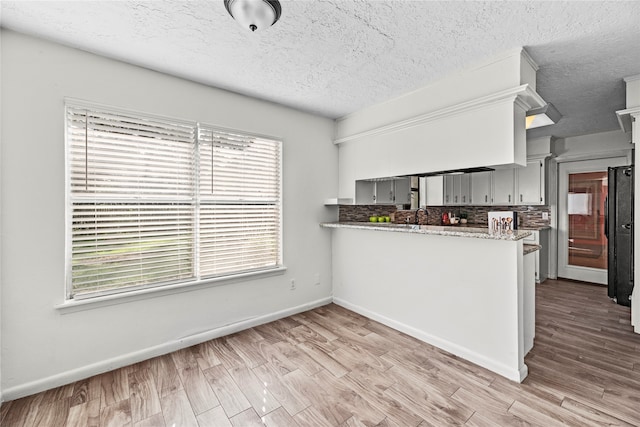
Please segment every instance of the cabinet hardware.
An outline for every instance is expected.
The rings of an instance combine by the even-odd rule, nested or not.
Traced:
[[[485,195],[485,203],[488,202],[488,197],[489,196]]]
[[[524,201],[523,200],[523,196],[524,195],[520,194],[520,202]]]
[[[508,202],[511,202],[511,195],[508,195]]]

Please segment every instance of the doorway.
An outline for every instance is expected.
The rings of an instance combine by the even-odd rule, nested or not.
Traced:
[[[607,167],[628,165],[627,157],[611,158],[560,163],[558,173],[559,186],[558,191],[558,277],[606,285],[607,281],[607,240],[604,232],[605,202],[608,192]]]

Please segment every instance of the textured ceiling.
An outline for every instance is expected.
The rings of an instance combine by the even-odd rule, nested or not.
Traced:
[[[283,16],[273,27],[253,33],[239,26],[227,13],[221,0],[199,1],[5,1],[1,3],[0,23],[3,27],[213,86],[271,101],[332,118],[336,118],[429,84],[449,74],[461,71],[512,48],[524,46],[540,67],[538,74],[538,91],[544,99],[554,104],[564,117],[558,124],[530,131],[531,136],[552,135],[562,137],[618,129],[615,111],[625,107],[624,77],[640,73],[640,1],[569,2],[551,1],[547,2],[375,1],[341,0],[282,1]]]

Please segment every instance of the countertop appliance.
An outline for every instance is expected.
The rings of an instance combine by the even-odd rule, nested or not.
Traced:
[[[608,240],[608,296],[621,305],[630,306],[630,296],[633,292],[634,282],[633,226],[634,184],[634,166],[625,166],[608,168],[608,196],[606,200],[605,233]]]

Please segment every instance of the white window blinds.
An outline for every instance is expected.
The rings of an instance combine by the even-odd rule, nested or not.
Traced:
[[[83,298],[153,286],[198,281],[207,277],[233,274],[281,266],[280,163],[280,142],[272,140],[234,134],[180,120],[112,110],[82,104],[66,103],[69,212],[68,298]]]
[[[280,265],[280,145],[273,141],[221,132],[208,127],[200,127],[199,135],[200,181],[199,185],[200,207],[200,235],[199,239],[200,257],[200,275],[204,276],[225,274],[236,271],[240,268],[257,269]]]

